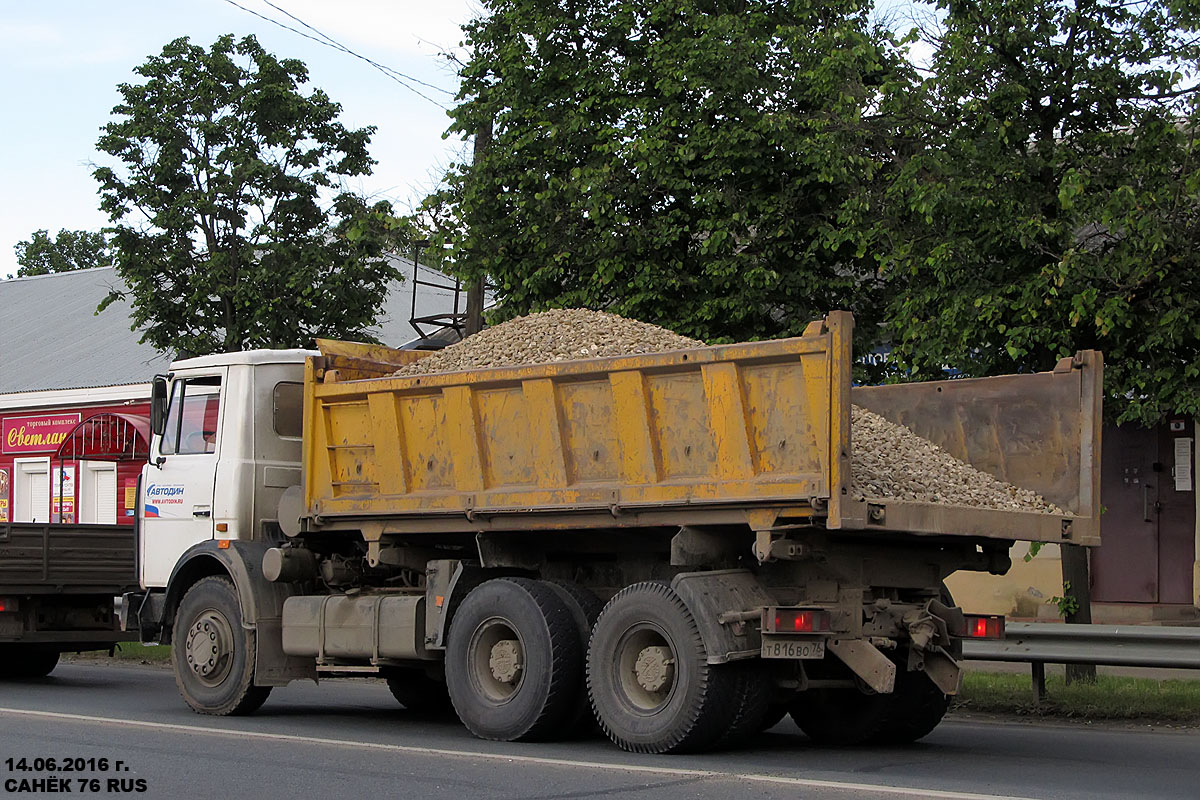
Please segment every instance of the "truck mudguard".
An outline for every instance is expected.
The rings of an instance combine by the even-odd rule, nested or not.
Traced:
[[[300,592],[290,584],[269,582],[262,575],[262,561],[264,553],[276,544],[270,542],[225,540],[210,540],[195,545],[187,550],[176,565],[169,580],[160,623],[163,631],[160,641],[169,644],[173,633],[171,629],[179,603],[190,587],[205,576],[226,574],[232,579],[239,599],[244,627],[258,629],[255,685],[284,685],[294,679],[315,678],[315,667],[310,660],[289,657],[282,651],[282,611],[284,600]]]
[[[719,570],[677,574],[672,582],[671,587],[685,603],[695,620],[705,647],[708,664],[719,664],[760,655],[761,640],[758,628],[750,624],[740,615],[775,604],[773,599],[748,570]]]

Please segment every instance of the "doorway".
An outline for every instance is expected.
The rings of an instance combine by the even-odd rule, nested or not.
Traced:
[[[1104,512],[1101,517],[1101,546],[1091,552],[1092,600],[1099,602],[1166,604],[1193,604],[1193,563],[1195,559],[1195,487],[1187,464],[1193,448],[1191,419],[1171,419],[1169,423],[1149,429],[1131,425],[1106,427],[1103,433],[1101,495]]]
[[[111,462],[84,461],[80,463],[80,522],[87,524],[117,524],[117,477],[116,464]]]
[[[13,468],[13,522],[45,523],[50,521],[50,462],[48,458],[29,458],[27,459],[14,459]]]

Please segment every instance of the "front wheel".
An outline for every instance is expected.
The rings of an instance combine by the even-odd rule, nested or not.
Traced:
[[[248,714],[260,707],[270,693],[270,688],[253,685],[256,653],[256,631],[243,628],[241,610],[235,587],[229,579],[221,576],[210,576],[200,580],[188,590],[180,604],[175,617],[171,655],[177,685],[186,702],[198,713],[223,716]]]

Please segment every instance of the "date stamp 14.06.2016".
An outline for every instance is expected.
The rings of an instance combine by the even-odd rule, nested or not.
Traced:
[[[141,794],[147,791],[147,780],[131,774],[130,766],[125,761],[99,757],[7,757],[2,762],[6,772],[3,783],[4,794]]]

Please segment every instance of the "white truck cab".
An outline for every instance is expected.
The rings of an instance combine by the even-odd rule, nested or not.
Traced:
[[[197,544],[214,540],[251,540],[260,536],[264,522],[275,518],[280,497],[286,488],[300,485],[304,361],[313,351],[295,349],[250,351],[193,358],[174,362],[169,374],[154,379],[152,409],[152,439],[148,464],[143,467],[139,548],[140,585],[147,590],[165,588],[183,555]]]

